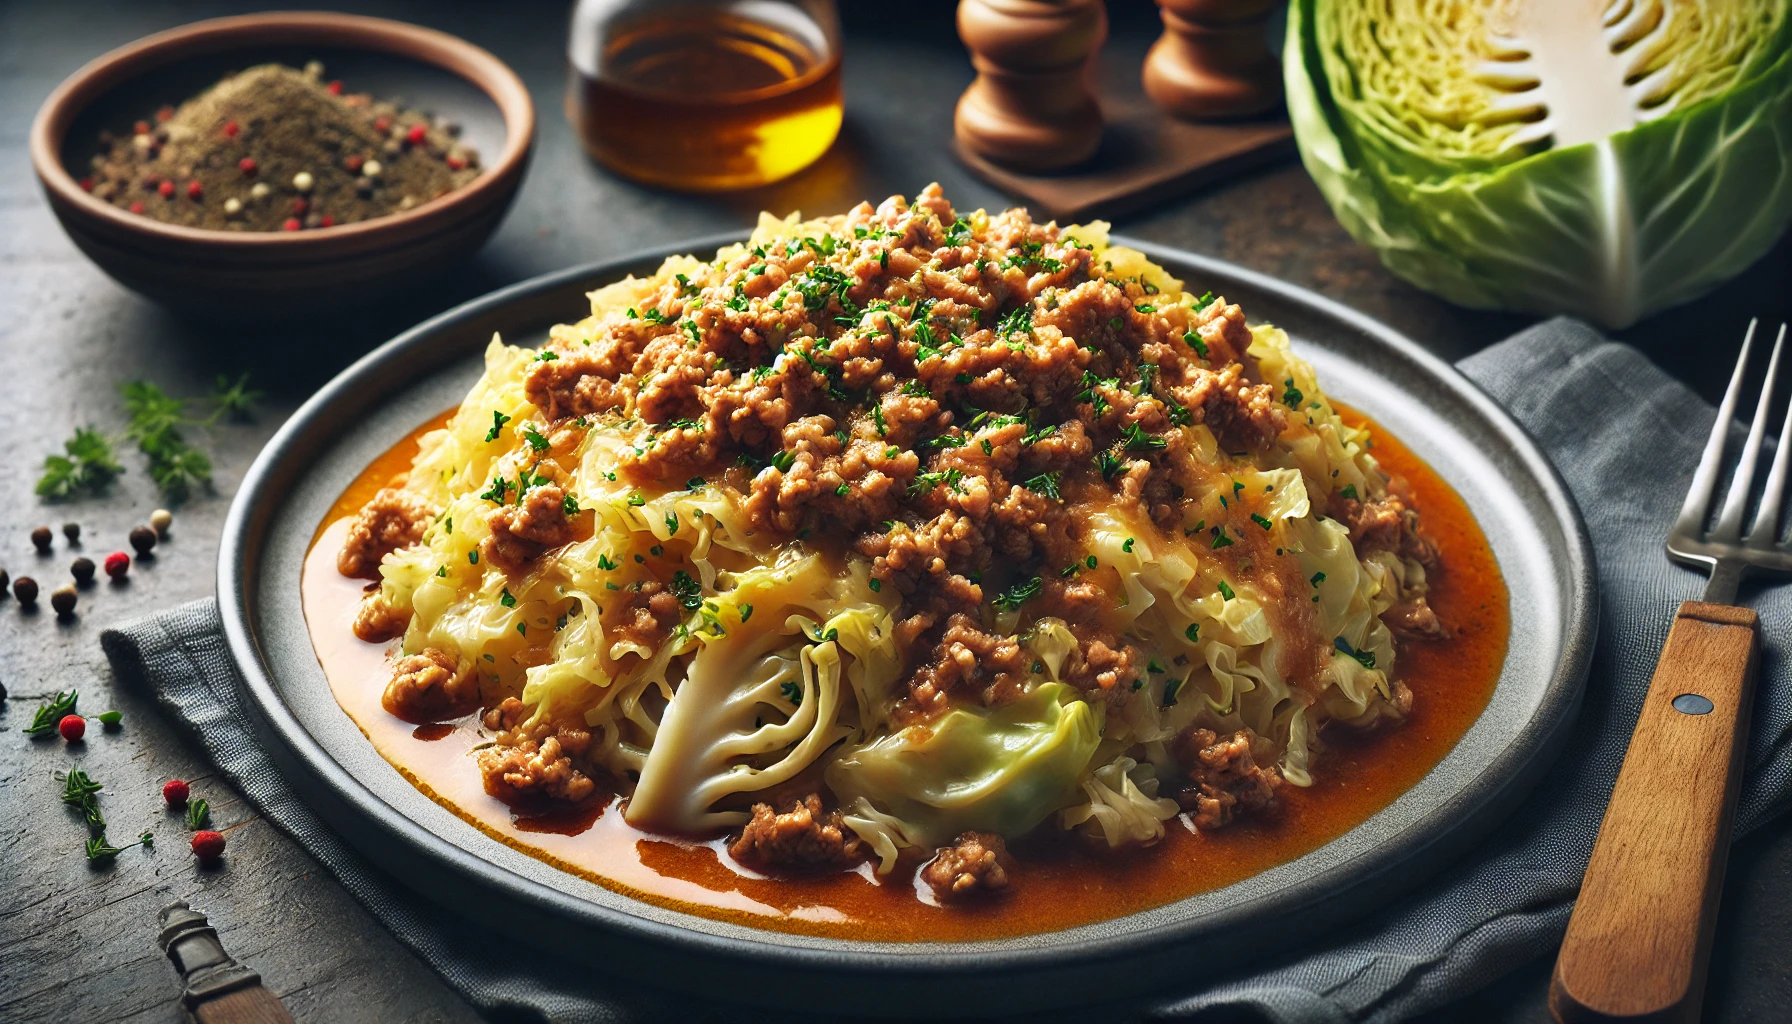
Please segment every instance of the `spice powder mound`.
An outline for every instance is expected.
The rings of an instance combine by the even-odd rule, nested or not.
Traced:
[[[168,223],[215,230],[292,231],[363,221],[403,211],[466,185],[481,173],[477,153],[458,142],[459,126],[362,94],[343,94],[341,82],[324,82],[322,66],[314,61],[302,70],[276,64],[256,66],[231,75],[176,109],[166,107],[122,136],[102,131],[99,141],[108,149],[92,158],[92,175],[81,179],[81,186],[112,205]]]

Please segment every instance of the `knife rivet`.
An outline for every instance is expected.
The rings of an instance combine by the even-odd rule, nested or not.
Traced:
[[[1671,705],[1679,712],[1690,715],[1703,715],[1711,712],[1714,708],[1712,701],[1701,695],[1690,693],[1684,693],[1674,698]]]

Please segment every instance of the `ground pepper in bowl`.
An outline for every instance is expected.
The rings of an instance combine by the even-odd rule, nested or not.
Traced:
[[[339,81],[324,81],[322,65],[314,62],[302,70],[272,63],[237,72],[176,108],[165,107],[124,134],[102,133],[99,142],[108,148],[92,159],[92,176],[81,179],[81,187],[117,207],[167,223],[224,231],[293,231],[359,222],[404,211],[468,184],[481,173],[476,152],[458,141],[458,126],[365,94],[345,94]]]

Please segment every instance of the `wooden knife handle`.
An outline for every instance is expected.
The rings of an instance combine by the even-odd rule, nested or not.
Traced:
[[[1757,649],[1757,614],[1742,608],[1688,601],[1680,606],[1658,664],[1605,814],[1554,971],[1548,999],[1553,1015],[1565,1024],[1594,1021],[1687,1021],[1698,1020],[1750,713]]]

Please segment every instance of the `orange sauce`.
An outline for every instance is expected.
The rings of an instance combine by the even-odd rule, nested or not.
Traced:
[[[1020,867],[1003,897],[977,904],[941,908],[918,896],[917,860],[906,858],[882,880],[865,864],[853,872],[800,880],[767,878],[732,861],[721,838],[702,841],[641,831],[624,822],[616,799],[593,798],[585,807],[541,815],[515,810],[485,792],[470,748],[484,741],[472,716],[448,727],[412,726],[385,713],[380,704],[391,646],[357,641],[349,627],[365,582],[340,576],[334,562],[350,515],[408,469],[423,433],[446,422],[444,413],[379,458],[346,490],[319,528],[301,580],[304,609],[316,651],[338,702],[388,761],[419,789],[485,833],[517,849],[631,897],[717,919],[782,931],[880,941],[975,940],[1063,929],[1137,912],[1225,886],[1316,849],[1365,820],[1415,784],[1450,751],[1487,705],[1504,660],[1508,636],[1508,596],[1491,551],[1465,503],[1430,467],[1364,416],[1340,410],[1375,433],[1373,452],[1386,472],[1404,478],[1445,563],[1431,578],[1430,602],[1453,635],[1446,641],[1401,643],[1396,673],[1416,695],[1413,712],[1401,727],[1357,738],[1342,728],[1327,729],[1311,788],[1283,786],[1280,812],[1199,834],[1182,818],[1167,822],[1165,840],[1149,848],[1108,853],[1061,835],[1042,835],[1014,844]]]

